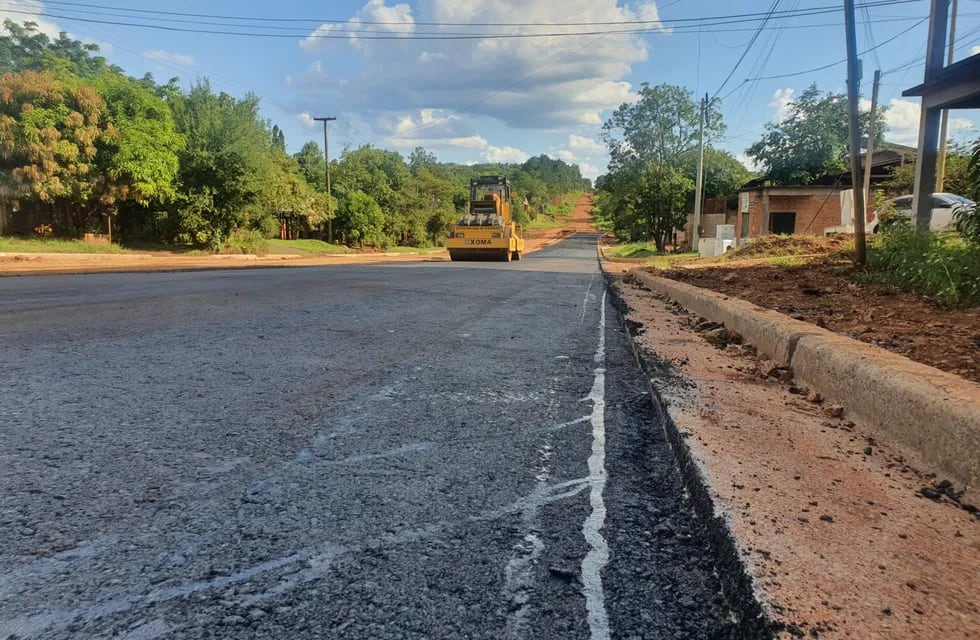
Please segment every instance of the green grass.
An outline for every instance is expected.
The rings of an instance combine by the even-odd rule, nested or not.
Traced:
[[[698,254],[695,252],[676,254],[659,254],[655,244],[651,242],[636,242],[612,246],[607,248],[605,252],[608,256],[616,258],[634,259],[641,258],[651,258],[655,261],[664,264],[673,264],[673,263],[693,260],[698,258]]]
[[[109,245],[89,243],[78,240],[47,238],[0,237],[0,252],[41,253],[88,253],[92,254],[119,253],[126,252],[123,248],[115,244]]]
[[[540,214],[532,220],[526,225],[523,227],[527,230],[549,230],[561,227],[563,226],[564,222],[563,220],[558,220],[546,214]]]
[[[919,232],[907,225],[877,235],[868,245],[868,269],[855,272],[854,277],[860,281],[888,284],[916,293],[930,297],[950,305],[968,307],[980,306],[980,245],[968,242],[953,234],[939,234],[928,232]]]
[[[393,246],[385,249],[385,252],[390,253],[398,253],[409,254],[416,253],[425,254],[445,251],[445,247],[426,247],[422,248],[406,246]]]
[[[268,241],[269,252],[276,254],[288,254],[306,256],[333,255],[338,254],[348,254],[355,252],[351,249],[341,245],[337,245],[314,239],[284,240],[276,239],[272,239]]]

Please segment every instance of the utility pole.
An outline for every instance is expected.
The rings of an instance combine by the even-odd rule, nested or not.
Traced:
[[[324,145],[325,169],[325,173],[327,196],[328,237],[328,242],[333,243],[332,225],[333,215],[332,208],[331,187],[328,143],[328,122],[336,120],[336,117],[313,117],[314,121],[323,121]]]
[[[864,191],[861,187],[860,146],[861,137],[859,115],[860,61],[857,56],[857,49],[855,25],[854,0],[845,0],[845,21],[848,67],[847,85],[850,138],[850,153],[854,218],[855,254],[855,263],[863,266],[866,262],[865,226],[866,214]]]
[[[937,161],[937,169],[936,192],[944,192],[945,168],[947,153],[948,119],[949,113],[948,108],[942,111],[940,131],[940,144]],[[947,66],[953,64],[954,60],[954,50],[956,30],[956,24],[958,8],[958,0],[952,0],[949,43],[948,49]]]
[[[709,98],[706,93],[704,100],[701,104],[699,124],[699,149],[694,210],[694,214],[692,228],[692,251],[699,251],[699,228],[702,216],[703,194],[704,147],[704,133],[707,107]]]
[[[873,163],[873,157],[876,134],[876,124],[877,106],[879,89],[881,74],[881,70],[876,70],[874,76],[870,114],[870,120],[868,132],[868,139],[865,164],[864,179],[864,184],[863,188],[867,202],[871,203],[870,180]]]

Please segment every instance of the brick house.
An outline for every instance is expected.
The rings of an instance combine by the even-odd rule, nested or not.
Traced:
[[[824,228],[841,225],[841,202],[840,193],[851,186],[840,184],[800,186],[769,186],[761,179],[749,183],[740,190],[735,222],[736,236],[741,239],[758,237],[770,234],[822,234]]]
[[[826,175],[813,185],[799,186],[771,186],[765,177],[751,181],[740,189],[738,207],[733,222],[736,226],[736,235],[739,239],[759,237],[769,234],[811,234],[822,235],[825,229],[842,225],[841,192],[851,188],[850,171],[837,175]],[[874,153],[871,175],[872,191],[876,185],[889,178],[892,169],[914,160],[915,149],[902,145],[883,143]],[[866,153],[861,154],[862,167],[865,163]],[[873,200],[867,203],[869,216]]]

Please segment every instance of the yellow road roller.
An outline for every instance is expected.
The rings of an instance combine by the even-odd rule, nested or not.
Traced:
[[[511,214],[512,192],[510,183],[502,176],[471,177],[468,212],[451,225],[447,246],[452,261],[478,260],[489,260],[508,261],[521,259],[525,244],[522,227],[514,221]]]

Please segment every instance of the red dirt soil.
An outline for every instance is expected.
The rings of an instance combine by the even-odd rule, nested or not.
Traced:
[[[828,259],[820,259],[801,266],[753,265],[743,266],[733,265],[661,271],[660,275],[742,299],[903,355],[911,359],[980,383],[980,309],[952,309],[887,286],[860,284],[850,280],[840,264]]]

